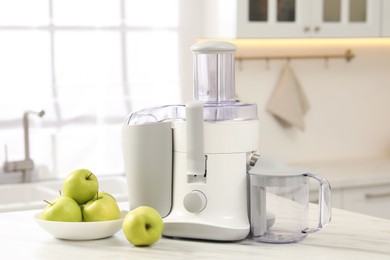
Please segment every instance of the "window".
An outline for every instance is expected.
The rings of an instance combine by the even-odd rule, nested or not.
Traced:
[[[63,177],[70,171],[81,167],[89,169],[99,175],[123,173],[123,165],[121,141],[121,126],[126,116],[131,112],[142,108],[165,104],[180,103],[179,52],[179,0],[5,0],[0,2],[0,144],[8,147],[8,160],[20,160],[24,158],[22,124],[21,117],[26,110],[45,110],[46,114],[42,119],[31,115],[30,146],[31,156],[36,165],[44,164],[49,170],[45,177]]]

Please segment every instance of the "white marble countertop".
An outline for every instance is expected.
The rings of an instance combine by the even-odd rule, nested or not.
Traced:
[[[390,158],[386,157],[374,158],[354,159],[334,161],[312,162],[293,163],[291,165],[299,167],[313,173],[318,174],[326,178],[330,182],[333,189],[342,188],[350,188],[366,186],[390,184]]]
[[[135,247],[128,242],[121,231],[109,238],[97,240],[83,241],[71,241],[56,239],[38,226],[35,222],[33,216],[36,211],[25,211],[0,213],[0,259],[133,259],[278,259],[368,259],[390,259],[390,220],[382,219],[341,210],[334,208],[332,222],[318,233],[310,234],[303,242],[283,245],[258,243],[250,239],[237,242],[213,242],[163,238],[155,244],[149,247]],[[317,212],[313,210],[310,217],[312,221],[317,218]],[[127,203],[120,203],[121,209],[128,209]]]

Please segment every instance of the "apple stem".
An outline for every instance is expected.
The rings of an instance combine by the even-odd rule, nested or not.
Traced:
[[[93,173],[91,172],[87,177],[86,179],[89,180]]]
[[[43,200],[43,201],[52,206],[54,205],[50,202],[46,200]]]
[[[59,192],[60,196],[62,196],[62,193],[60,189]]]

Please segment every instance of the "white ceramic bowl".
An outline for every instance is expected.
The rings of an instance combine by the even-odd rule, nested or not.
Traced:
[[[104,238],[109,237],[113,235],[119,231],[122,227],[122,222],[128,211],[122,210],[121,213],[121,218],[117,220],[104,221],[94,222],[63,222],[42,220],[41,213],[36,213],[34,217],[39,226],[55,237],[60,239],[73,240],[91,240]]]

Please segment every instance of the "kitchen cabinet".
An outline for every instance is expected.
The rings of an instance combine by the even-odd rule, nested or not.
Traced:
[[[237,2],[237,38],[276,38],[307,37],[311,34],[310,17],[310,1],[303,0],[287,1],[265,0],[242,0]]]
[[[319,162],[309,162],[296,164],[294,165],[325,177],[330,182],[332,189],[332,207],[339,208],[379,217],[390,219],[390,158],[384,157],[382,158],[352,159],[346,160]],[[310,201],[316,203],[318,200],[318,195],[315,191],[319,189],[311,182],[309,183],[314,186],[310,188]]]
[[[365,214],[390,219],[390,185],[377,185],[377,186],[357,188],[345,189],[342,190],[342,208],[345,209]]]
[[[386,0],[383,0],[382,11],[382,16],[381,14],[382,20],[382,36],[385,37],[390,37],[390,1]]]
[[[381,5],[383,4],[381,0],[262,0],[227,0],[223,1],[213,0],[209,0],[207,6],[205,14],[206,25],[204,29],[204,37],[213,38],[217,37],[228,38],[321,38],[344,37],[377,37],[382,35],[381,29],[384,16],[390,16],[389,12],[382,16],[381,13]],[[388,6],[388,1],[384,1]]]
[[[380,35],[380,0],[316,0],[314,1],[309,1],[312,3],[311,10],[311,18],[310,22],[311,26],[311,37],[376,37]]]
[[[356,212],[368,215],[384,218],[390,219],[390,207],[387,205],[390,205],[390,184],[385,185],[365,186],[360,187],[348,188],[338,188],[332,190],[332,207]],[[318,194],[312,190],[310,193],[310,202],[318,203]]]

